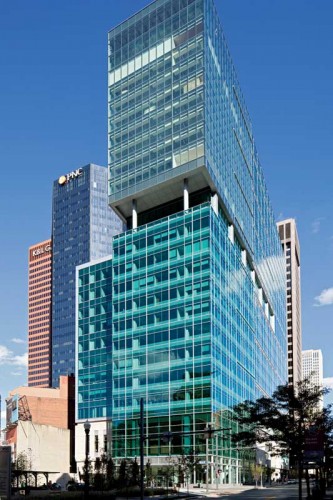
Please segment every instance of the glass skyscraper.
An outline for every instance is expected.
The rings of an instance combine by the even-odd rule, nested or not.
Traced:
[[[74,374],[75,370],[75,280],[76,266],[84,263],[110,254],[112,250],[112,236],[122,231],[123,224],[113,211],[107,205],[107,169],[93,164],[89,164],[81,168],[60,177],[53,185],[52,226],[52,240],[53,244],[52,263],[52,387],[58,386],[60,375]]]
[[[109,203],[127,224],[128,230],[113,239],[112,270],[112,400],[109,411],[112,416],[112,454],[116,459],[137,456],[139,452],[139,410],[141,397],[145,404],[145,435],[156,435],[146,440],[145,453],[153,465],[164,465],[169,455],[193,452],[205,456],[204,429],[210,424],[217,428],[234,428],[230,411],[236,402],[271,394],[275,387],[287,380],[284,261],[281,246],[254,141],[251,124],[217,14],[212,0],[157,0],[112,30],[109,35]],[[228,437],[218,431],[214,440],[209,442],[209,462],[222,471],[220,482],[239,482],[240,460]],[[165,443],[161,436],[168,431],[175,432],[172,443]]]
[[[112,343],[112,259],[106,257],[93,262],[88,263],[77,267],[77,332],[76,336],[77,342],[76,351],[77,355],[76,370],[76,382],[77,420],[96,419],[106,419],[111,417],[112,399],[112,365],[111,361]]]

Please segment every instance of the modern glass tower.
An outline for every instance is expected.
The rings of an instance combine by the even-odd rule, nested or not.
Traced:
[[[112,259],[106,257],[77,267],[77,333],[76,337],[77,341],[76,351],[77,355],[76,370],[76,382],[77,420],[96,419],[106,419],[111,417],[112,381],[112,367],[110,354],[112,349]]]
[[[128,225],[129,231],[115,237],[113,245],[112,416],[113,457],[136,457],[139,452],[139,400],[144,399],[146,435],[156,434],[146,441],[146,454],[152,464],[164,464],[168,455],[193,452],[204,456],[206,450],[203,430],[210,424],[216,428],[235,427],[229,415],[233,405],[243,400],[271,394],[277,384],[286,382],[287,378],[284,258],[253,137],[251,124],[219,20],[212,0],[158,0],[109,32],[109,203]],[[208,445],[209,461],[221,470],[220,482],[239,482],[240,459],[222,430]],[[164,443],[163,434],[169,431],[176,433],[171,443]]]
[[[60,177],[53,185],[52,232],[53,249],[52,258],[52,386],[57,387],[60,375],[74,374],[75,370],[75,280],[76,266],[84,263],[110,254],[112,250],[112,236],[123,230],[123,225],[114,212],[107,205],[107,168],[90,164]]]

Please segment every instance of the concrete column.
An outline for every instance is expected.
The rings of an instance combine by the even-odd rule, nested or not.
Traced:
[[[137,227],[137,202],[134,198],[132,201],[132,229],[136,229]]]
[[[254,284],[256,283],[256,275],[254,270],[252,270],[251,273],[251,278]]]
[[[228,226],[228,236],[232,243],[234,243],[234,227],[232,224]]]
[[[259,301],[262,306],[263,303],[263,292],[262,288],[259,288],[258,291],[258,295]]]
[[[184,204],[184,210],[188,210],[189,208],[189,198],[188,183],[188,179],[186,178],[185,177],[183,186]]]
[[[269,305],[266,301],[265,304],[264,308],[267,319],[269,319]]]
[[[245,249],[243,249],[242,252],[242,262],[245,267],[247,266],[247,253]]]
[[[217,216],[218,214],[218,197],[217,193],[212,193],[211,198],[211,204],[213,209]]]
[[[273,314],[271,315],[270,316],[270,324],[273,331],[274,333],[275,331],[275,315]]]

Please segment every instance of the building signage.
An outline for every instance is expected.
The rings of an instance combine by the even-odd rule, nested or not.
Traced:
[[[68,183],[70,181],[74,179],[75,179],[83,174],[83,170],[84,169],[80,168],[65,175],[60,176],[60,177],[58,180],[59,185],[64,185]]]
[[[306,432],[305,436],[304,451],[304,455],[305,461],[310,461],[315,459],[319,459],[324,457],[324,436],[323,431],[315,426],[311,426]]]
[[[52,248],[50,244],[48,244],[46,245],[38,248],[32,251],[32,256],[35,257],[51,251]]]

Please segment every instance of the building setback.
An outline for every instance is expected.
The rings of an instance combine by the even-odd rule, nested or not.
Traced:
[[[285,278],[287,297],[287,325],[288,347],[288,380],[289,384],[294,385],[302,379],[302,342],[301,319],[301,295],[300,272],[300,248],[295,219],[288,219],[282,221],[277,224],[285,258]]]
[[[52,228],[53,253],[52,262],[52,386],[57,387],[60,375],[74,374],[75,370],[75,280],[76,266],[84,263],[110,254],[112,249],[112,236],[116,234],[122,230],[123,225],[112,209],[107,206],[107,169],[93,164],[89,164],[61,177],[53,183]]]
[[[157,0],[109,32],[109,203],[127,224],[128,231],[113,237],[112,270],[112,401],[107,412],[112,415],[112,456],[117,459],[139,456],[139,416],[141,399],[145,407],[145,457],[155,467],[167,464],[170,456],[194,451],[203,461],[208,452],[210,482],[236,483],[240,481],[242,462],[227,432],[218,432],[206,442],[203,432],[208,425],[236,430],[230,412],[235,403],[273,393],[277,385],[287,382],[286,302],[284,258],[254,141],[250,121],[214,4],[211,0]],[[80,356],[88,358],[92,348],[88,330],[80,339],[84,347]],[[86,323],[93,323],[95,312],[87,310]],[[169,431],[175,434],[168,443],[162,436]],[[214,467],[221,471],[217,480]]]
[[[113,452],[116,457],[138,455],[138,420],[140,399],[144,398],[147,433],[202,431],[210,423],[220,428],[233,426],[225,420],[234,403],[271,393],[278,383],[286,382],[285,294],[283,256],[253,137],[250,121],[214,4],[211,0],[158,0],[109,32],[109,202],[132,229],[114,238],[113,269],[113,377],[112,420]],[[204,456],[205,447],[203,434],[180,434],[167,446],[160,437],[148,440],[146,452],[152,463],[160,463],[162,457],[192,448]],[[216,443],[209,449],[210,463],[216,454],[225,481],[238,482],[239,464],[237,452],[217,433]]]
[[[49,387],[51,380],[51,293],[52,242],[50,239],[33,245],[29,249],[29,261],[28,265],[29,269],[28,282],[28,385],[32,386]]]

